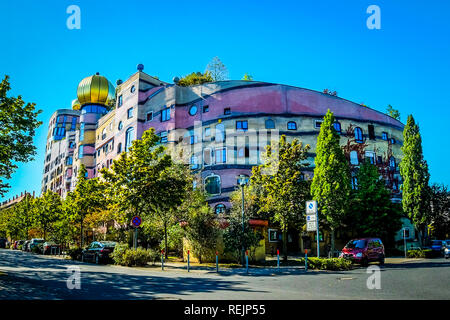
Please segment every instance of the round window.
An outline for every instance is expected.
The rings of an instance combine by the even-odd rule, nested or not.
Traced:
[[[192,105],[189,110],[189,114],[192,116],[196,114],[197,112],[197,107],[196,105]]]
[[[135,90],[135,86],[134,84],[131,88],[130,92],[131,91],[132,94]]]
[[[118,130],[122,130],[123,126],[123,125],[122,121],[120,121],[118,126]]]

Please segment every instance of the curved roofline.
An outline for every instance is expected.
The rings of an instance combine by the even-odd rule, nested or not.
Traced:
[[[367,108],[378,113],[388,117],[398,122],[404,128],[405,124],[387,114],[375,109],[368,106],[363,106],[355,102],[338,96],[333,96],[316,90],[290,85],[285,84],[275,83],[260,81],[238,80],[219,80],[221,81],[206,82],[206,83],[189,86],[190,88],[202,86],[205,84],[223,83],[228,82],[243,82],[257,84],[263,84],[281,86],[310,91],[316,93],[332,98],[340,99],[341,100],[346,101],[355,105],[358,107]],[[226,88],[229,90],[240,88],[235,86],[234,88]]]

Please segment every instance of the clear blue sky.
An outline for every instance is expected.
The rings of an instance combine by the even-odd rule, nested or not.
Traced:
[[[146,72],[167,81],[194,71],[204,71],[206,64],[215,56],[219,56],[229,69],[231,79],[240,79],[247,72],[257,80],[280,83],[320,90],[327,88],[337,91],[339,96],[384,111],[389,103],[401,112],[401,120],[405,121],[408,114],[413,114],[421,129],[425,157],[429,164],[432,182],[450,183],[450,171],[447,162],[450,157],[450,101],[449,97],[450,58],[450,2],[438,0],[418,1],[383,1],[379,0],[317,1],[304,0],[286,1],[249,0],[155,1],[57,1],[0,1],[0,77],[10,74],[14,95],[21,94],[26,101],[34,102],[44,111],[40,118],[45,124],[38,129],[35,139],[38,151],[35,161],[20,165],[10,182],[12,187],[6,198],[26,190],[40,192],[48,119],[57,108],[70,108],[71,99],[76,98],[76,86],[81,79],[98,71],[114,83],[118,79],[125,79],[135,71],[137,63],[144,63]],[[81,30],[70,30],[66,28],[67,8],[72,3],[81,8]],[[366,26],[367,6],[377,4],[381,10],[381,30],[369,30]]]

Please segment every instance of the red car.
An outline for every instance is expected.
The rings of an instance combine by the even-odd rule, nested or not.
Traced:
[[[349,259],[364,266],[367,266],[369,262],[379,262],[380,265],[383,265],[385,261],[385,253],[384,246],[382,242],[379,238],[363,238],[359,239],[354,239],[349,241],[343,249],[340,256],[342,258]]]

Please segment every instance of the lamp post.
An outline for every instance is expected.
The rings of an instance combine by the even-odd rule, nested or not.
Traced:
[[[238,178],[239,185],[241,186],[242,196],[242,263],[244,266],[245,262],[245,248],[244,243],[245,225],[245,208],[244,210],[245,202],[244,189],[245,185],[247,185],[249,178],[248,176],[244,175],[239,175]]]

